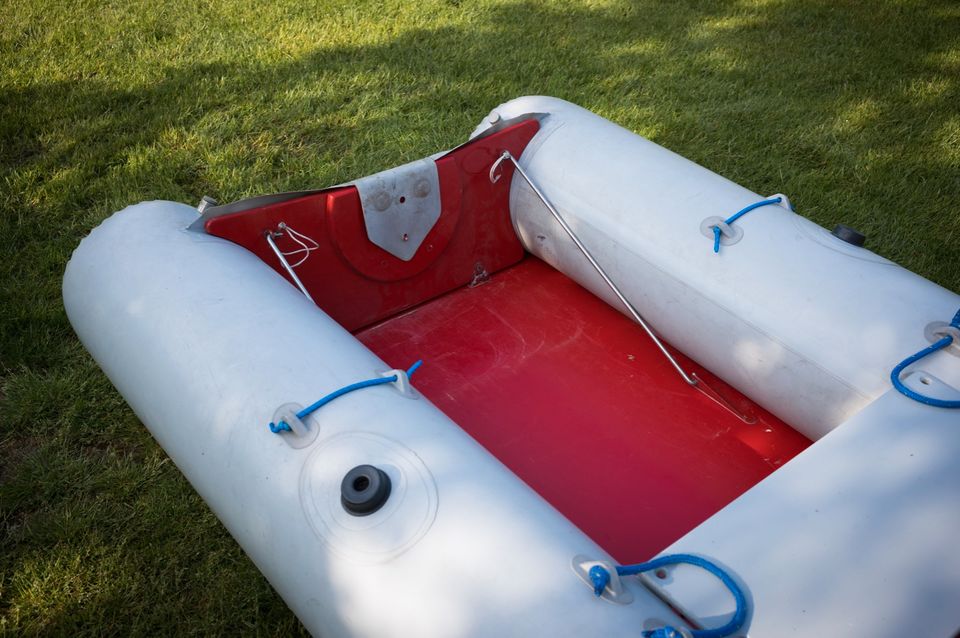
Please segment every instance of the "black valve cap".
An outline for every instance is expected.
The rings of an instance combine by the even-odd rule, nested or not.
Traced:
[[[341,502],[345,510],[349,513],[356,516],[365,516],[373,513],[380,509],[387,501],[391,492],[391,482],[389,476],[382,470],[372,465],[365,464],[354,467],[344,477],[341,484]]]
[[[858,247],[862,247],[866,241],[866,236],[853,228],[839,223],[832,232],[833,235],[850,244]]]

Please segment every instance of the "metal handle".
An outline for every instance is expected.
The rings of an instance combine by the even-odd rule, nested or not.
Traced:
[[[570,227],[527,174],[509,151],[504,151],[502,155],[495,161],[490,170],[490,180],[495,183],[501,176],[495,172],[503,161],[509,160],[556,220],[608,286],[614,293],[632,317],[648,335],[677,372],[688,385],[697,387],[700,382],[698,378],[685,372],[678,362],[668,350],[649,325],[611,279]]]
[[[311,302],[316,303],[311,296],[291,266],[282,252],[277,245],[272,231],[267,231],[264,234],[269,245],[295,284],[299,289]]]

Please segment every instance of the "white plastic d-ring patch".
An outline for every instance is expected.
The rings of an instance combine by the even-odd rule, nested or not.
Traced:
[[[957,328],[944,321],[934,321],[925,326],[924,333],[925,338],[931,343],[934,343],[946,336],[952,336],[953,340],[951,344],[946,347],[942,350],[954,355],[955,356],[960,356],[960,329]]]
[[[278,407],[273,416],[272,422],[276,424],[285,423],[290,427],[289,431],[280,432],[279,436],[294,449],[301,449],[307,447],[316,440],[320,427],[315,423],[310,423],[299,418],[296,413],[303,409],[303,406],[297,403],[287,403]]]
[[[725,223],[724,218],[717,216],[711,216],[702,221],[700,227],[700,231],[702,235],[712,240],[714,239],[714,235],[713,228],[718,226],[721,230],[721,238],[720,243],[725,246],[734,244],[738,242],[742,239],[744,233],[743,229],[736,225],[729,225]]]

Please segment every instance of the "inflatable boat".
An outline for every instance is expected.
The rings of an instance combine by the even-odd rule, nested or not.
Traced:
[[[114,214],[80,243],[65,271],[65,310],[81,340],[135,412],[309,631],[325,636],[952,636],[960,621],[960,296],[868,251],[862,234],[841,225],[831,232],[796,214],[786,194],[761,196],[573,104],[549,97],[523,97],[497,107],[458,148],[342,185],[221,204],[205,197],[198,207],[166,201],[143,202]]]

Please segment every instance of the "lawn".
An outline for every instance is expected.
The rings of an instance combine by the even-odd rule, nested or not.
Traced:
[[[951,1],[910,3],[757,1],[668,3],[615,1],[555,2],[464,0],[409,2],[312,1],[157,3],[140,0],[0,0],[0,633],[65,635],[244,634],[286,635],[303,629],[120,398],[76,340],[61,307],[60,280],[70,252],[87,232],[116,209],[145,199],[169,199],[194,203],[205,193],[224,201],[255,194],[330,185],[415,159],[460,143],[492,106],[522,94],[552,94],[583,105],[762,194],[785,192],[802,214],[827,227],[844,222],[867,233],[869,248],[953,290],[960,290],[960,5]]]

